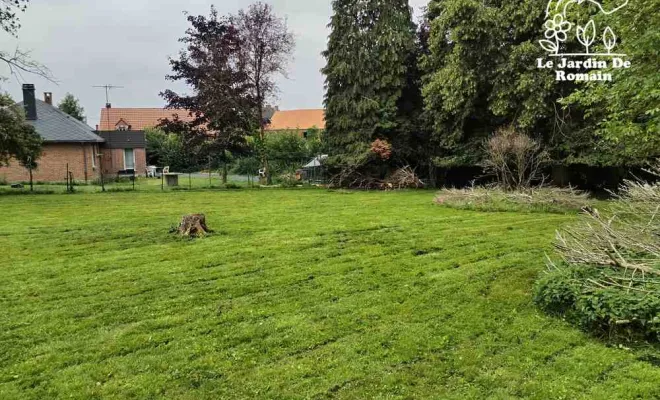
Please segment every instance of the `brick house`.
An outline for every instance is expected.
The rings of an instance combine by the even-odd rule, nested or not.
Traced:
[[[100,149],[104,142],[102,138],[94,133],[92,128],[61,111],[52,105],[52,93],[46,93],[43,101],[35,99],[35,85],[25,84],[23,88],[24,101],[17,104],[25,108],[26,122],[34,127],[36,131],[43,139],[43,153],[37,162],[39,167],[33,171],[33,180],[39,182],[58,182],[65,181],[67,176],[67,168],[72,173],[74,180],[86,182],[98,178],[100,173],[99,162]],[[8,166],[0,166],[0,179],[9,182],[29,181],[29,172],[12,159]]]
[[[33,171],[33,180],[39,182],[62,182],[66,180],[67,164],[74,180],[87,182],[100,178],[101,172],[108,178],[124,175],[146,175],[146,146],[145,133],[141,131],[131,130],[129,126],[123,126],[108,132],[95,131],[86,124],[61,111],[53,105],[51,93],[44,93],[44,101],[36,99],[34,85],[26,84],[23,88],[24,101],[17,104],[25,109],[26,122],[32,125],[44,141],[42,154],[38,162],[38,168]],[[29,171],[12,160],[8,167],[0,166],[0,180],[11,182],[20,182],[29,180]]]

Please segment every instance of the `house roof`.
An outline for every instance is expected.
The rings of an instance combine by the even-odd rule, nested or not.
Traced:
[[[315,127],[319,129],[325,129],[325,114],[323,109],[305,109],[299,110],[275,111],[271,119],[271,123],[266,129],[271,131],[276,130],[288,130],[309,129]]]
[[[99,131],[106,131],[115,130],[118,123],[122,120],[127,124],[130,125],[132,130],[141,130],[159,125],[161,119],[172,118],[176,115],[183,121],[191,121],[195,118],[190,116],[188,111],[183,109],[143,108],[103,108],[101,111],[101,116],[99,124]],[[276,110],[272,116],[270,125],[265,129],[269,130],[286,130],[309,129],[313,127],[321,129],[325,128],[324,109],[307,109],[305,110],[294,110],[282,111]]]
[[[47,142],[104,142],[103,138],[95,134],[92,128],[86,124],[72,117],[55,107],[40,100],[35,99],[37,115],[37,120],[27,120],[26,122],[33,126],[38,134]],[[17,104],[23,108],[23,101]]]
[[[168,118],[173,119],[176,114],[183,121],[191,121],[195,118],[190,116],[188,110],[178,109],[150,108],[102,108],[99,124],[99,130],[104,131],[115,130],[119,121],[123,120],[126,124],[130,125],[132,130],[143,130],[146,128],[151,128],[157,126],[160,122],[160,120]]]

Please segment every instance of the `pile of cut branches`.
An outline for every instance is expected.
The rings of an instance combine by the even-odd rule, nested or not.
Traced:
[[[604,212],[591,208],[584,208],[580,223],[557,232],[555,246],[561,261],[556,263],[548,259],[549,273],[538,282],[535,297],[536,302],[545,310],[566,315],[588,330],[612,337],[624,335],[627,339],[641,337],[656,342],[660,341],[660,183],[650,183],[626,181],[612,205]]]
[[[405,166],[398,169],[394,172],[384,179],[377,178],[372,175],[361,172],[359,168],[345,168],[338,174],[331,179],[330,187],[340,187],[356,189],[371,190],[394,190],[399,189],[424,188],[424,183],[410,166]]]
[[[473,187],[463,189],[444,189],[438,193],[435,199],[435,204],[461,209],[469,209],[481,211],[531,211],[564,213],[569,212],[576,212],[583,208],[588,206],[590,201],[587,193],[568,188],[558,188],[548,187],[523,189],[515,191],[504,190],[500,186],[488,187]]]

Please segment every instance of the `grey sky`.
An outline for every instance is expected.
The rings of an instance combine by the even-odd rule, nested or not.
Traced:
[[[164,77],[169,71],[168,56],[175,56],[182,46],[178,41],[187,27],[183,11],[195,14],[207,14],[212,3],[221,14],[234,13],[250,4],[252,0],[192,0],[184,2],[177,0],[114,0],[110,1],[50,0],[31,0],[27,13],[21,15],[22,27],[17,41],[2,32],[0,44],[3,50],[11,50],[18,45],[23,49],[31,50],[33,58],[48,66],[58,80],[59,86],[34,76],[24,75],[25,82],[19,82],[15,77],[1,84],[0,88],[9,92],[17,101],[22,98],[21,83],[34,83],[39,94],[46,91],[54,92],[54,102],[59,102],[66,92],[72,93],[80,99],[85,109],[89,124],[93,126],[98,123],[100,111],[105,102],[105,91],[91,87],[95,85],[111,84],[125,86],[111,92],[111,103],[117,107],[160,107],[165,104],[157,94],[165,88],[184,89],[165,81]],[[282,109],[317,108],[322,107],[323,79],[320,70],[325,62],[320,54],[325,48],[328,32],[326,27],[331,14],[331,0],[269,0],[279,15],[287,18],[289,26],[296,36],[296,47],[294,59],[289,68],[289,79],[280,79],[280,94],[277,103]],[[417,13],[420,7],[427,4],[429,0],[410,0]],[[6,75],[6,70],[0,68],[0,75]]]

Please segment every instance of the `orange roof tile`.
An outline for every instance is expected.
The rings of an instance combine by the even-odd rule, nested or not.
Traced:
[[[159,124],[161,119],[169,118],[172,119],[176,114],[182,121],[191,121],[194,117],[190,117],[187,110],[168,109],[158,108],[102,108],[99,126],[99,131],[112,131],[116,130],[116,126],[122,119],[126,124],[130,125],[132,130],[143,130],[147,128],[153,127]]]
[[[271,131],[278,130],[288,130],[309,129],[315,127],[321,129],[325,129],[325,118],[324,109],[308,109],[306,110],[301,110],[275,111],[271,119],[271,123],[266,129]]]

